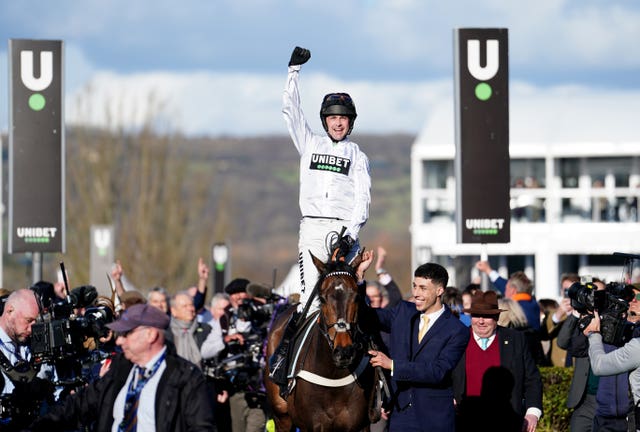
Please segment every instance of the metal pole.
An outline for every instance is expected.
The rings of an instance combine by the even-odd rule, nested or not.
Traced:
[[[42,280],[42,252],[32,252],[32,284]]]
[[[481,290],[484,292],[488,291],[489,287],[489,278],[487,274],[483,272],[481,272]],[[483,261],[488,261],[488,255],[487,246],[486,242],[481,244],[481,249],[480,260]]]

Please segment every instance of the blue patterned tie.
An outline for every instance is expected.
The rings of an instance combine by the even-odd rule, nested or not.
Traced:
[[[146,369],[136,366],[135,375],[129,386],[127,393],[125,405],[124,416],[122,421],[119,426],[119,432],[134,432],[137,428],[137,413],[141,391],[148,379],[145,379],[144,370]],[[135,388],[133,383],[137,383]]]
[[[149,371],[144,368],[135,365],[134,377],[131,381],[128,387],[125,403],[124,416],[118,428],[118,432],[136,432],[137,428],[137,413],[141,392],[145,384],[151,379],[158,369],[166,356],[166,351],[164,351],[162,355],[158,358]]]

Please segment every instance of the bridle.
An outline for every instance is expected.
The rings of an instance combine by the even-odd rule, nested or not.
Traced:
[[[329,344],[331,351],[333,351],[335,347],[335,340],[339,334],[347,333],[351,339],[353,345],[357,345],[361,336],[364,336],[357,323],[357,313],[356,318],[353,322],[348,322],[345,318],[341,317],[334,322],[327,322],[325,315],[321,312],[318,319],[319,330]],[[355,275],[352,272],[341,270],[332,271],[323,276],[323,282],[330,277],[336,277],[347,276],[356,284],[357,280]],[[335,332],[333,338],[331,337],[330,332],[332,328]],[[320,297],[324,299],[324,295]]]

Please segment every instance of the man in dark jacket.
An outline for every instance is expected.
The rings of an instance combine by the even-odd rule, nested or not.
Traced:
[[[463,356],[453,372],[453,385],[455,397],[459,405],[459,430],[513,430],[535,432],[539,418],[542,414],[542,382],[524,334],[516,330],[501,327],[497,325],[499,315],[503,310],[499,309],[496,293],[493,291],[478,292],[473,296],[471,307],[463,310],[471,315],[471,336]],[[502,402],[506,402],[499,411],[517,421],[513,428],[507,429],[500,423],[505,423],[505,417],[487,416],[478,417],[477,413]]]
[[[165,344],[164,331],[169,326],[169,317],[157,308],[146,304],[138,304],[127,309],[120,319],[107,325],[118,334],[116,342],[124,353],[115,357],[104,377],[70,396],[44,416],[34,422],[31,430],[38,431],[64,430],[62,428],[75,428],[79,425],[92,425],[97,431],[110,431],[115,423],[119,425],[118,430],[137,430],[148,430],[172,432],[180,431],[214,431],[214,420],[212,399],[201,371],[193,364],[179,357]]]
[[[371,364],[391,371],[393,400],[389,426],[390,431],[412,432],[416,431],[447,432],[455,429],[455,413],[451,373],[463,354],[469,339],[469,330],[451,312],[441,299],[448,282],[448,274],[445,268],[435,263],[426,263],[418,267],[414,272],[412,292],[415,303],[402,301],[391,309],[377,308],[375,312],[381,330],[390,333],[389,356],[377,351],[369,351]]]

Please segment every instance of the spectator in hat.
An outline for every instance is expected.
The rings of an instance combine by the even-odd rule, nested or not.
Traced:
[[[481,396],[490,390],[483,387],[494,385],[495,383],[485,384],[485,375],[491,367],[505,368],[513,379],[509,397],[513,411],[521,420],[521,427],[517,427],[518,431],[534,432],[542,412],[542,383],[540,374],[527,343],[525,335],[520,331],[499,326],[498,319],[503,310],[498,307],[497,294],[493,291],[477,292],[472,299],[471,307],[464,311],[471,314],[471,336],[465,352],[453,373],[455,399],[460,408],[459,413],[459,422],[462,430],[498,430],[477,428],[479,419],[473,413],[477,412],[472,408]],[[495,376],[501,376],[505,371],[501,371]]]
[[[251,324],[250,322],[244,320],[238,316],[238,311],[243,302],[251,297],[247,292],[247,287],[250,282],[248,279],[240,278],[236,278],[229,283],[225,288],[225,292],[229,295],[229,304],[226,310],[225,317],[221,318],[221,323],[225,336],[240,334],[239,336],[234,336],[234,338],[241,339],[241,334],[249,331]],[[226,343],[230,342],[229,338],[224,340]]]
[[[105,431],[116,430],[151,430],[159,432],[214,431],[214,419],[212,399],[201,371],[193,364],[181,358],[165,343],[164,332],[169,324],[169,316],[149,304],[137,304],[128,308],[117,321],[108,324],[109,328],[118,334],[116,342],[124,352],[113,358],[109,370],[103,378],[90,384],[71,395],[45,415],[36,420],[31,426],[32,431],[76,430],[79,424],[93,426],[95,430]]]

